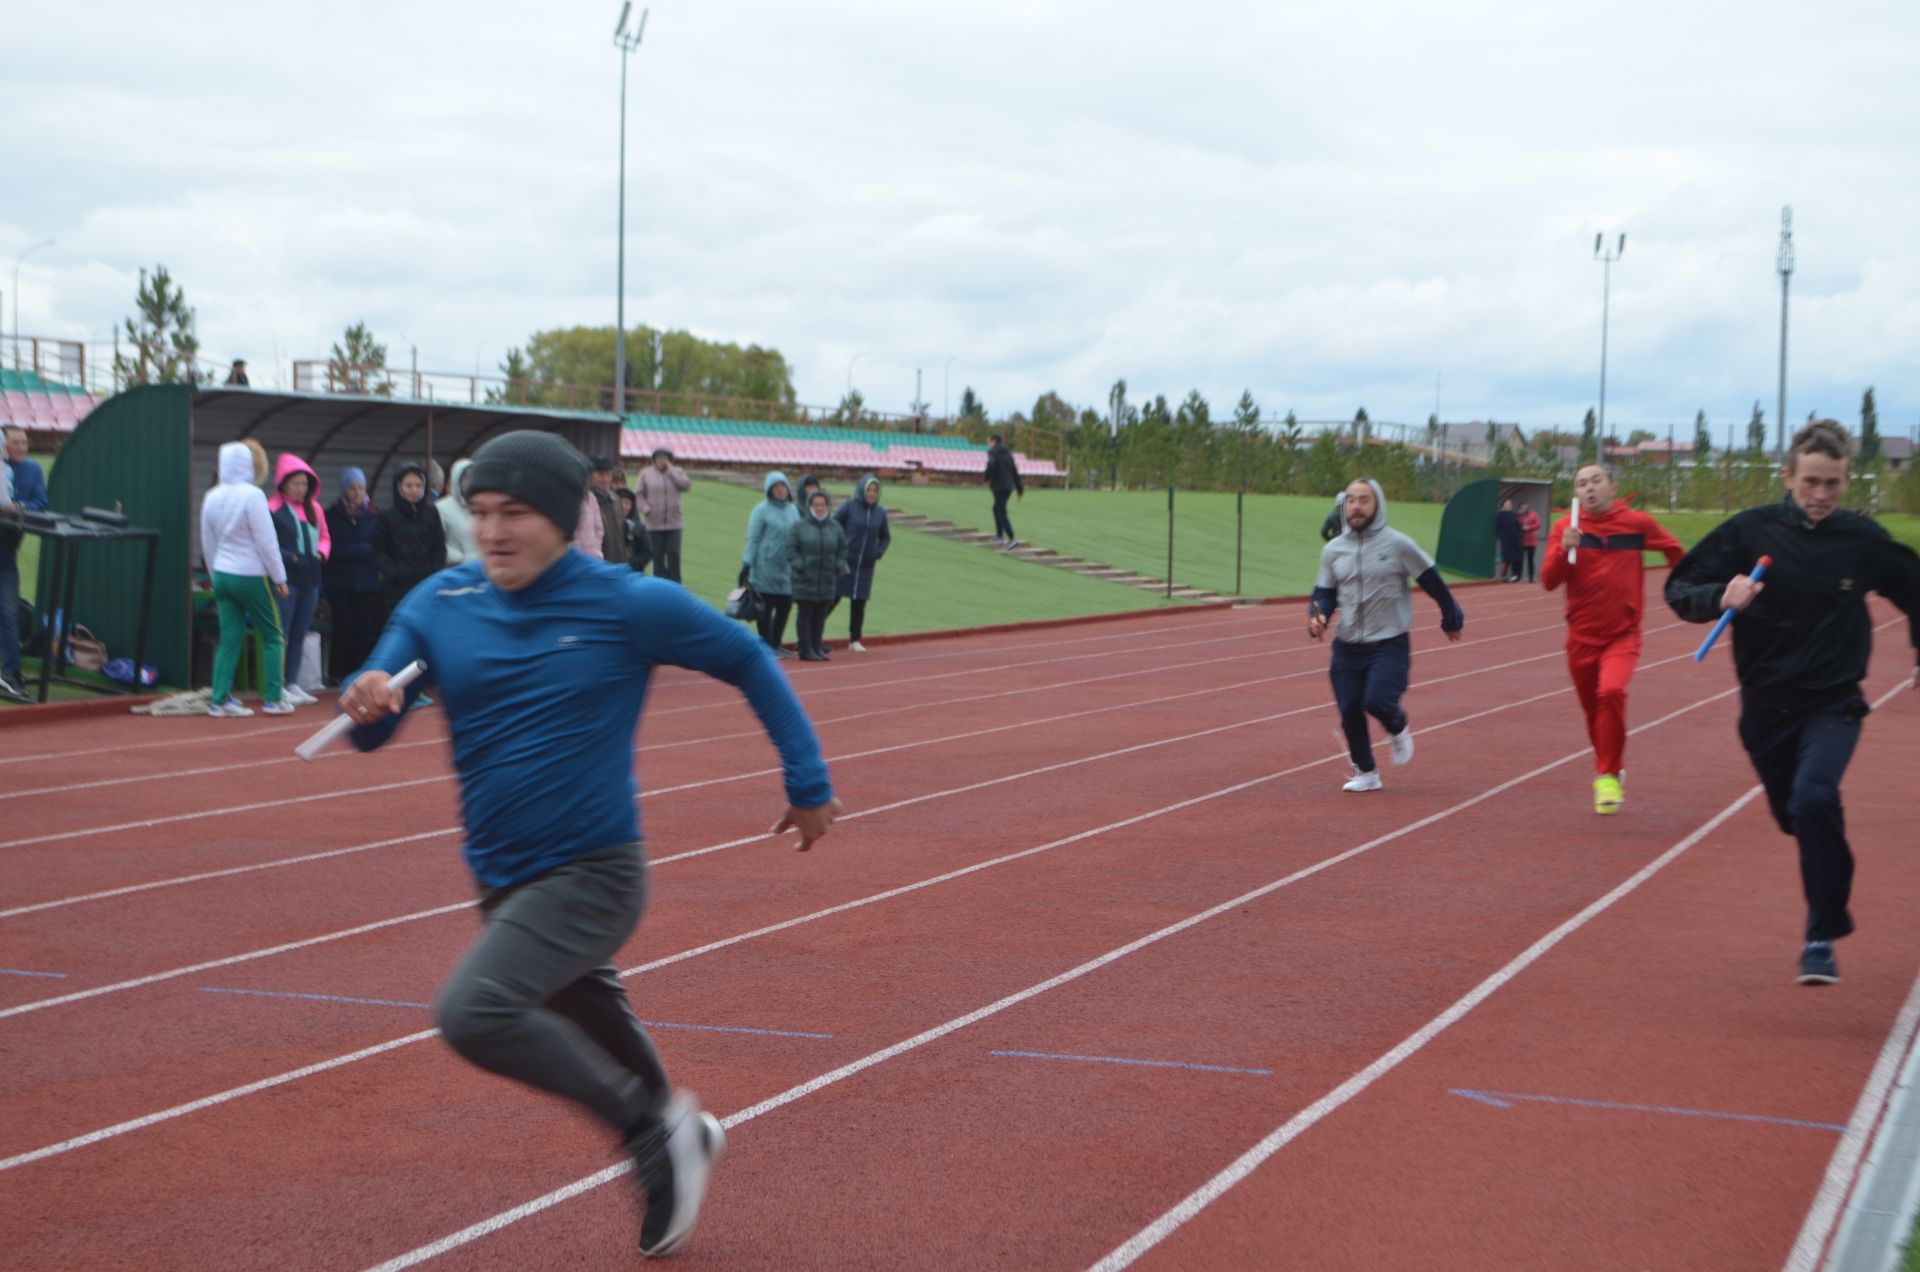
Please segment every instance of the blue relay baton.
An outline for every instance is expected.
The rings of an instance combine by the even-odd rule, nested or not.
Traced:
[[[1737,612],[1731,608],[1726,608],[1722,613],[1712,629],[1695,653],[1693,658],[1697,662],[1703,661],[1717,640],[1730,623]],[[1771,557],[1762,555],[1748,577],[1751,582],[1760,582],[1771,561]]]

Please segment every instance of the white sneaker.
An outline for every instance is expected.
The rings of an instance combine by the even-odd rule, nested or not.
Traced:
[[[714,1116],[702,1110],[691,1093],[675,1092],[662,1119],[668,1128],[664,1153],[670,1178],[641,1179],[648,1196],[648,1207],[642,1227],[641,1254],[652,1259],[672,1254],[694,1229],[712,1168],[725,1152],[726,1132]],[[666,1211],[664,1224],[659,1216]]]
[[[285,684],[283,688],[283,700],[291,703],[296,706],[315,705],[319,700],[297,685],[293,684]]]
[[[1343,786],[1343,791],[1356,793],[1377,791],[1381,789],[1383,784],[1378,770],[1362,772],[1355,769],[1351,778]]]
[[[1400,733],[1389,735],[1391,750],[1391,760],[1396,766],[1408,763],[1414,755],[1414,737],[1409,723]]]
[[[210,704],[208,715],[218,718],[234,718],[251,717],[254,711],[230,696],[225,701]]]
[[[283,697],[280,701],[264,702],[261,709],[267,715],[291,715],[295,709],[294,704],[288,701]]]
[[[866,648],[860,641],[851,641],[848,647],[849,651],[861,653],[867,652]]]

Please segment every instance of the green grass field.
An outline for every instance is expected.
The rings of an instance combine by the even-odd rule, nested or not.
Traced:
[[[867,633],[878,635],[1159,608],[1170,602],[1137,589],[1083,578],[1061,570],[1022,562],[923,533],[896,530],[889,553],[877,568],[866,624]],[[718,481],[698,479],[683,498],[687,527],[684,537],[683,583],[718,607],[736,584],[749,514],[760,497],[755,492]],[[847,607],[842,605],[828,622],[828,637],[846,636]],[[848,492],[835,490],[836,501]]]

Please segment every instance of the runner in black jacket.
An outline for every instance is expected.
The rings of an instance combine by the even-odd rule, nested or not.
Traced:
[[[1801,984],[1833,984],[1840,979],[1830,943],[1855,930],[1848,908],[1853,870],[1839,788],[1869,709],[1859,689],[1867,671],[1873,633],[1865,593],[1877,590],[1907,613],[1912,641],[1920,650],[1920,558],[1871,519],[1839,508],[1849,480],[1850,438],[1837,422],[1819,420],[1797,432],[1784,474],[1789,494],[1779,503],[1740,512],[1710,533],[1676,565],[1665,587],[1666,601],[1681,618],[1695,622],[1715,621],[1724,607],[1738,611],[1731,626],[1742,704],[1739,731],[1781,830],[1796,837],[1809,913],[1798,978]],[[1751,584],[1746,577],[1763,554],[1772,558],[1762,582]]]

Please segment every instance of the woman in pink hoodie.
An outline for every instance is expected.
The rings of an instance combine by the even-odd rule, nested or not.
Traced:
[[[322,564],[330,552],[331,542],[326,520],[319,510],[319,480],[309,465],[293,454],[282,453],[275,470],[275,494],[267,501],[286,570],[288,593],[280,602],[283,629],[286,634],[285,668],[283,701],[303,706],[318,701],[297,684],[302,666],[304,641],[315,612],[322,582]]]

